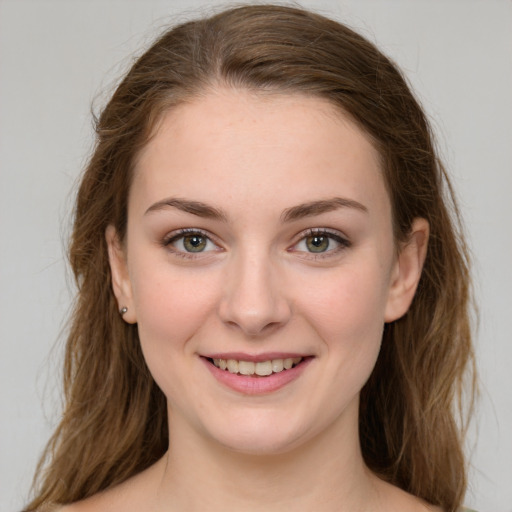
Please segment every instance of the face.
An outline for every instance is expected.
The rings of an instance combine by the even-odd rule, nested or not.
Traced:
[[[111,227],[107,232],[115,292],[120,305],[129,307],[124,320],[137,323],[142,349],[151,373],[167,397],[171,432],[189,431],[206,440],[244,452],[275,453],[290,450],[320,436],[357,428],[358,398],[378,356],[384,323],[405,314],[421,272],[421,243],[412,243],[398,254],[392,235],[391,207],[377,153],[365,135],[354,124],[325,101],[297,95],[261,97],[245,91],[219,90],[167,112],[156,134],[138,158],[129,200],[127,237],[121,248]]]

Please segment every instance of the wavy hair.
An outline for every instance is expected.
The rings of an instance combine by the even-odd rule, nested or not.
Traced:
[[[430,225],[429,248],[418,290],[407,315],[385,326],[382,347],[375,369],[360,395],[360,439],[363,456],[368,467],[387,481],[449,512],[459,508],[466,488],[466,472],[463,451],[464,422],[460,422],[464,389],[468,389],[471,405],[474,389],[474,359],[471,338],[471,303],[468,254],[451,185],[436,152],[431,129],[423,111],[397,67],[369,41],[338,22],[299,8],[267,5],[232,8],[207,18],[188,22],[167,30],[131,67],[96,121],[96,146],[83,175],[77,197],[69,256],[78,289],[67,341],[63,379],[65,403],[62,419],[47,447],[36,472],[35,496],[25,511],[41,510],[46,505],[71,503],[122,482],[157,461],[168,448],[166,399],[151,377],[141,352],[136,326],[126,324],[119,316],[112,288],[104,231],[111,223],[123,239],[127,222],[127,202],[135,159],[150,138],[166,111],[220,85],[274,94],[301,94],[326,99],[355,121],[378,149],[392,208],[395,241],[407,239],[414,217],[426,218]]]

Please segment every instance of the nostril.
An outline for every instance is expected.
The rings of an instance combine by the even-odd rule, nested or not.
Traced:
[[[229,321],[224,323],[229,327],[233,329],[242,330],[248,338],[258,338],[262,336],[267,336],[279,329],[280,329],[283,324],[282,322],[275,322],[263,323],[242,321],[238,322],[234,321]]]
[[[230,271],[225,282],[225,288],[218,306],[218,313],[220,318],[227,326],[242,330],[247,336],[256,337],[272,332],[287,322],[290,316],[290,307],[282,293],[282,286],[278,286],[279,281],[273,273],[272,266],[269,262],[268,255],[256,258],[253,254],[251,258],[241,256],[236,265]]]

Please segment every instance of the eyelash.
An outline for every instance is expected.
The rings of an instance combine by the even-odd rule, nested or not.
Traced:
[[[169,250],[176,256],[188,259],[194,259],[200,257],[204,257],[204,251],[198,251],[197,253],[184,251],[176,249],[173,244],[182,238],[189,236],[196,236],[203,237],[208,242],[212,243],[218,247],[220,246],[213,240],[212,236],[205,231],[195,228],[184,228],[170,234],[163,239],[162,245]],[[216,252],[214,251],[205,251],[208,252]]]
[[[339,234],[339,232],[333,231],[323,228],[311,228],[297,235],[297,241],[287,250],[291,252],[303,253],[303,258],[317,260],[332,257],[351,246],[351,242]],[[162,242],[163,246],[171,251],[174,255],[188,259],[194,259],[200,257],[204,257],[204,253],[216,251],[198,251],[197,253],[179,250],[172,245],[183,237],[196,235],[206,239],[206,243],[210,242],[219,247],[210,234],[203,230],[195,228],[183,228],[165,237]],[[311,251],[300,251],[295,249],[301,242],[305,241],[309,237],[325,237],[336,242],[339,246],[325,251],[316,253]]]
[[[339,232],[323,228],[310,228],[298,235],[297,240],[289,250],[289,252],[299,252],[305,254],[302,257],[315,260],[323,259],[335,256],[344,250],[351,247],[351,242],[342,236],[341,236]],[[329,249],[324,252],[320,252],[316,253],[307,251],[298,251],[293,249],[309,237],[325,237],[336,242],[339,246],[332,249]]]

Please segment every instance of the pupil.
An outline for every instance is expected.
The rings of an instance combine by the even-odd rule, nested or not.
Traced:
[[[307,238],[307,243],[308,249],[312,252],[323,252],[327,250],[329,245],[329,241],[328,237],[322,236],[311,236]]]
[[[184,238],[184,245],[187,251],[192,252],[199,252],[204,249],[206,245],[206,239],[202,236],[192,235]]]

